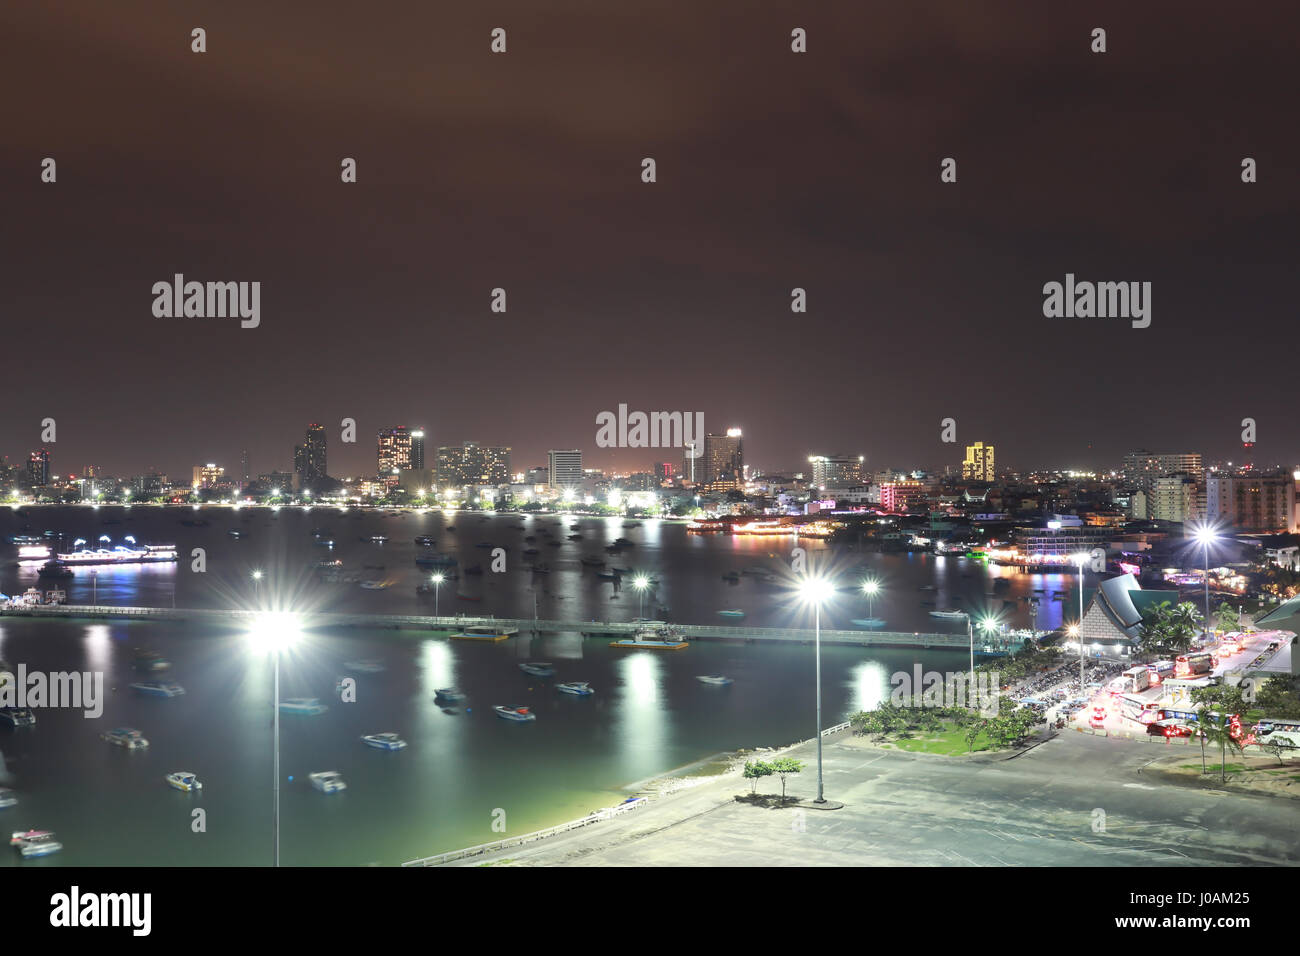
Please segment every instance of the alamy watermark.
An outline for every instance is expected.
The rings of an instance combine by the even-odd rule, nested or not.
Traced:
[[[604,448],[702,447],[704,436],[703,412],[657,411],[648,413],[640,411],[629,412],[626,404],[619,404],[617,412],[601,411],[596,416],[597,433],[596,446]]]
[[[260,281],[212,282],[185,281],[183,274],[177,273],[171,283],[164,280],[154,283],[152,291],[155,297],[153,304],[153,316],[160,318],[184,317],[209,318],[239,317],[241,328],[256,328],[260,323]]]
[[[38,708],[62,708],[83,709],[83,715],[89,719],[98,719],[103,713],[103,672],[57,672],[29,671],[25,664],[19,663],[16,672],[0,670],[0,707],[27,710]]]
[[[890,678],[891,689],[890,700],[894,706],[932,708],[966,708],[976,710],[984,717],[994,717],[999,714],[1000,686],[999,675],[995,672],[923,672],[921,663],[915,663],[912,672],[902,671],[892,674]]]
[[[1073,273],[1067,273],[1064,284],[1052,280],[1043,286],[1043,316],[1050,318],[1129,318],[1133,328],[1147,328],[1151,323],[1152,282],[1106,282],[1076,281]]]

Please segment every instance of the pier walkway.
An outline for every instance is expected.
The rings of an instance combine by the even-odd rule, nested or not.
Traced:
[[[556,633],[579,633],[591,637],[632,636],[640,625],[630,622],[540,620],[458,615],[442,616],[313,612],[302,615],[301,626],[306,629],[345,627],[447,631],[478,625],[512,628],[522,632]],[[186,609],[110,606],[62,605],[41,605],[5,609],[0,616],[48,617],[70,619],[124,619],[183,620],[218,626],[252,625],[262,612],[247,610]],[[963,650],[969,649],[969,636],[959,633],[905,632],[821,629],[821,641],[828,644],[870,647],[896,647]],[[706,640],[748,643],[766,642],[813,643],[815,635],[813,629],[747,626],[698,625],[671,625],[685,640]],[[1000,656],[1020,647],[1018,638],[997,645],[978,638],[974,650],[981,656]]]

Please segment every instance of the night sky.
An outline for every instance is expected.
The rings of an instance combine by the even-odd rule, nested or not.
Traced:
[[[583,447],[589,464],[633,469],[681,452],[595,449],[595,415],[607,409],[703,411],[710,431],[742,426],[750,464],[790,469],[812,452],[866,454],[869,467],[939,466],[959,462],[965,442],[994,441],[1004,466],[1114,467],[1132,447],[1238,457],[1242,417],[1258,420],[1258,461],[1300,461],[1294,406],[1300,157],[1295,109],[1300,19],[1295,6],[1163,3],[1002,3],[520,2],[108,3],[19,0],[2,6],[5,367],[0,452],[20,461],[38,443],[41,418],[57,419],[54,468],[65,474],[90,463],[124,475],[155,467],[185,479],[192,464],[217,460],[235,474],[245,447],[253,473],[286,468],[309,420],[329,425],[331,474],[374,473],[374,430],[397,422],[428,427],[428,447],[470,440],[513,446],[515,470],[544,462],[547,447]],[[1042,286],[1070,272],[1080,279],[1153,282],[1152,326],[1138,330],[1122,319],[1045,319]],[[151,285],[180,271],[190,280],[262,282],[261,327],[244,330],[235,319],[154,318]],[[357,419],[358,445],[337,442],[342,417]],[[956,417],[958,446],[938,441],[943,417]],[[340,183],[342,157],[358,159],[358,184]],[[807,288],[809,313],[791,314],[790,290]],[[792,28],[807,29],[809,53],[790,53]],[[39,182],[43,157],[57,159],[58,184]],[[940,183],[942,158],[957,158],[958,183]],[[192,27],[206,28],[208,53],[190,53]],[[508,53],[492,55],[489,32],[507,29]],[[489,311],[491,289],[507,289],[508,313]],[[1257,159],[1259,182],[1241,183],[1241,159]],[[1091,29],[1106,28],[1108,53],[1091,53]],[[658,183],[639,181],[645,156],[657,159]]]

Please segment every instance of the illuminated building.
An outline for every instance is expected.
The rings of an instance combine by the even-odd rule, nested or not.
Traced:
[[[200,466],[194,466],[192,470],[192,488],[196,490],[214,488],[223,481],[225,468],[212,463]]]
[[[893,512],[905,512],[924,495],[924,489],[921,481],[911,480],[885,481],[879,484],[879,502],[882,510]]]
[[[425,431],[421,428],[410,432],[410,445],[409,468],[422,471],[425,467]]]
[[[744,478],[743,443],[741,428],[731,428],[724,434],[706,434],[704,442],[704,474],[700,475],[697,470],[696,480],[711,483],[720,482],[738,487]]]
[[[295,446],[294,457],[294,472],[300,483],[310,483],[326,477],[326,438],[323,425],[312,423],[307,428],[304,444]]]
[[[575,488],[583,482],[582,451],[577,449],[548,451],[548,484],[551,489]]]
[[[1172,475],[1153,478],[1147,500],[1148,516],[1155,520],[1182,523],[1201,520],[1206,508],[1205,490],[1196,479],[1189,475]]]
[[[459,446],[442,446],[438,448],[437,469],[437,481],[440,487],[474,485],[496,486],[510,483],[510,448],[503,446],[483,446],[473,442],[466,442]]]
[[[412,435],[404,424],[380,430],[378,434],[377,461],[377,472],[381,480],[390,488],[398,485],[398,473],[402,470],[412,468]]]
[[[654,473],[656,478],[660,481],[669,481],[674,477],[676,470],[673,464],[669,462],[656,462],[654,465]]]
[[[1270,532],[1292,532],[1296,530],[1295,508],[1296,486],[1294,478],[1289,474],[1279,472],[1271,475],[1257,474],[1242,474],[1231,476],[1212,475],[1206,479],[1206,521],[1240,531]]]
[[[995,482],[995,450],[992,444],[985,445],[982,441],[966,447],[966,457],[962,465],[962,478],[967,480],[991,483]]]
[[[50,459],[48,449],[43,448],[39,451],[32,451],[29,457],[27,469],[28,484],[33,487],[42,487],[50,484]]]
[[[851,457],[843,456],[826,456],[816,455],[809,458],[812,469],[812,485],[817,488],[839,488],[861,484],[864,456]]]
[[[1142,449],[1124,455],[1121,474],[1127,484],[1146,493],[1149,501],[1153,488],[1155,478],[1180,474],[1199,476],[1204,472],[1202,457],[1199,453],[1156,454]]]

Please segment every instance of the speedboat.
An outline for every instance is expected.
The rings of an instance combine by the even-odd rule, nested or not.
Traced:
[[[281,712],[309,715],[318,715],[326,711],[327,707],[319,702],[318,698],[297,698],[280,701],[279,708]]]
[[[373,659],[360,660],[345,662],[344,667],[353,670],[365,673],[377,673],[386,670],[384,661]]]
[[[168,698],[182,695],[186,692],[180,684],[149,681],[143,682],[136,682],[129,685],[132,690],[145,695]]]
[[[723,617],[739,619],[744,617],[745,613],[741,610],[737,609],[727,609],[718,611],[717,614]]]
[[[594,692],[585,681],[570,682],[557,684],[556,689],[561,692],[577,696],[585,696],[592,695]]]
[[[202,784],[193,772],[183,771],[177,771],[166,775],[165,780],[171,787],[184,792],[194,792],[202,789]]]
[[[938,610],[929,612],[930,616],[940,619],[949,620],[966,620],[968,616],[967,612],[959,610]]]
[[[697,680],[706,684],[718,686],[728,685],[733,682],[731,678],[719,675],[711,676],[697,676]]]
[[[313,788],[323,793],[335,793],[346,789],[347,785],[339,773],[335,771],[319,772],[309,774],[309,779]]]
[[[497,715],[504,719],[521,722],[535,720],[535,716],[527,707],[510,707],[498,705],[493,708]]]
[[[24,858],[45,856],[63,849],[62,844],[55,840],[53,831],[32,830],[12,832],[11,845],[17,847]]]
[[[101,738],[115,745],[130,750],[136,750],[148,748],[149,744],[140,731],[130,728],[116,728],[101,734]]]
[[[381,590],[386,589],[390,586],[387,582],[371,580],[361,582],[360,585],[363,589],[374,590]]]
[[[387,542],[388,538],[383,535],[372,535],[368,540],[373,543],[382,544]]]
[[[0,787],[0,809],[10,807],[16,805],[18,801],[14,791],[8,788]]]
[[[555,671],[550,663],[521,663],[519,666],[520,670],[531,676],[542,677],[552,676]]]
[[[34,726],[36,722],[35,714],[29,708],[11,707],[2,707],[0,711],[0,719],[6,720],[14,727]]]
[[[878,629],[883,627],[886,623],[885,619],[875,618],[869,618],[865,619],[852,619],[851,623],[858,627],[866,629]]]
[[[408,744],[395,733],[385,732],[377,734],[363,736],[362,740],[369,746],[376,749],[395,751],[404,749]]]
[[[422,547],[432,547],[435,543],[435,539],[430,536],[419,536],[414,539],[415,544]]]

